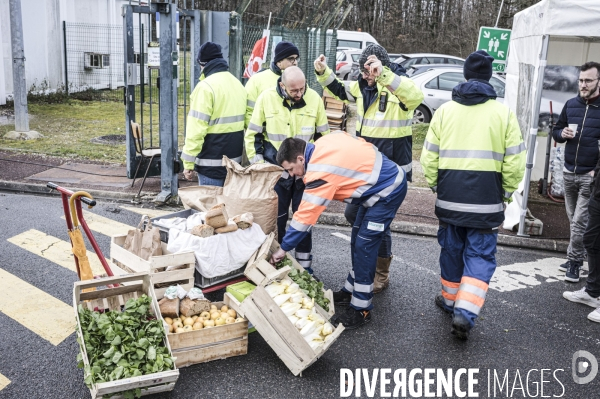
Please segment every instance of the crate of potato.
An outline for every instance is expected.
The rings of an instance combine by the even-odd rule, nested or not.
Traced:
[[[145,272],[150,273],[157,298],[162,298],[166,289],[172,285],[181,285],[186,291],[194,287],[195,257],[193,251],[177,253],[170,253],[167,249],[167,243],[161,242],[163,255],[159,256],[151,256],[147,261],[123,248],[126,237],[126,235],[112,236],[110,250],[111,262],[120,269],[128,273],[141,273]]]
[[[319,307],[314,305],[314,300],[300,290],[299,285],[294,283],[288,276],[291,269],[288,265],[269,274],[269,278],[263,280],[250,295],[240,302],[230,293],[225,293],[224,302],[237,311],[240,316],[247,318],[294,375],[298,375],[322,356],[337,339],[344,329],[342,323],[335,327],[329,322],[330,315]]]
[[[170,300],[163,298],[160,303],[165,324],[165,328],[168,332],[167,337],[176,360],[176,364],[179,368],[220,359],[247,354],[248,342],[248,321],[242,317],[238,317],[237,312],[221,302],[210,302],[206,300],[192,301],[188,298]],[[166,301],[172,301],[180,304],[180,314],[176,316],[172,310],[166,310]],[[194,306],[193,302],[196,302],[198,306]]]
[[[81,352],[78,356],[79,366],[84,369],[84,378],[93,399],[109,396],[114,399],[129,397],[137,397],[173,390],[179,375],[162,323],[150,276],[147,272],[129,275],[74,282],[73,301],[77,323],[76,332]],[[110,284],[113,288],[97,289]]]
[[[299,284],[304,291],[312,298],[314,298],[317,306],[331,317],[335,314],[333,295],[331,289],[325,290],[322,283],[316,281],[295,259],[290,253],[286,253],[286,258],[277,265],[272,265],[269,261],[273,253],[277,251],[280,247],[275,238],[273,233],[271,233],[260,248],[255,252],[249,260],[244,273],[249,280],[258,285],[264,282],[271,281],[273,277],[279,274],[279,269],[285,266],[289,266],[293,270],[289,277],[295,282]]]

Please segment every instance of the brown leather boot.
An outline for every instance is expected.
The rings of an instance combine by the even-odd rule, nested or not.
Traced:
[[[390,266],[393,256],[388,257],[390,258],[383,258],[377,257],[377,263],[376,272],[374,282],[374,295],[382,291],[389,286],[389,272]]]

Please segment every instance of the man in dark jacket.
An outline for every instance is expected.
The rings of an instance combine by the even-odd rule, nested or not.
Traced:
[[[580,269],[586,256],[583,241],[583,235],[588,223],[588,205],[595,167],[598,161],[600,133],[600,64],[596,62],[587,62],[581,66],[579,81],[579,95],[567,101],[553,131],[553,138],[560,143],[566,142],[565,149],[564,182],[566,212],[570,222],[570,242],[567,252],[567,261],[558,268],[565,273],[565,280],[571,282],[580,282]],[[573,125],[577,125],[576,129],[572,129]]]

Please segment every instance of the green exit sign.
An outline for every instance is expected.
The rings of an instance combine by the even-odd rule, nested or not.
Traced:
[[[508,53],[511,30],[491,27],[480,27],[479,37],[477,45],[477,50],[483,50],[487,52],[495,59],[493,66],[494,71],[501,72],[505,70]]]

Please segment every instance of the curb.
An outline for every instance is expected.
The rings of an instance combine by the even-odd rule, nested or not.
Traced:
[[[566,241],[561,241],[550,239],[528,238],[502,234],[498,234],[498,244],[505,246],[532,249],[552,251],[566,253],[569,243]],[[398,221],[394,221],[391,225],[392,232],[404,234],[419,235],[431,237],[437,237],[438,226],[434,225],[423,224]],[[318,223],[323,224],[350,227],[344,216],[339,214],[324,212],[319,218]]]
[[[499,234],[498,237],[498,244],[505,246],[532,249],[552,251],[566,253],[569,243],[566,241],[561,241],[550,239],[528,238]],[[0,191],[6,191],[16,193],[23,193],[43,195],[60,196],[57,191],[47,188],[46,185],[39,184],[5,181],[0,181]],[[394,221],[391,225],[391,230],[396,233],[433,237],[437,237],[438,226],[434,225]],[[98,190],[85,190],[95,198],[105,200],[124,202],[131,202],[135,194]],[[318,220],[318,223],[328,225],[351,227],[342,214],[323,212]],[[142,200],[156,196],[152,193],[144,192],[142,195]]]

